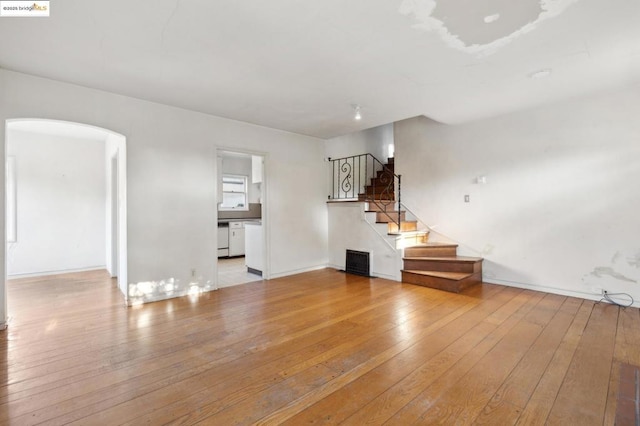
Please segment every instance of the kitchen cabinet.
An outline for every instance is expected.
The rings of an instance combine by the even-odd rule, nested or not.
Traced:
[[[245,231],[243,222],[229,222],[229,256],[241,256],[245,254]]]
[[[259,222],[247,222],[245,228],[246,249],[245,260],[245,264],[249,272],[261,275],[264,269],[262,224]]]
[[[252,183],[261,183],[263,174],[263,157],[254,155],[252,158]]]

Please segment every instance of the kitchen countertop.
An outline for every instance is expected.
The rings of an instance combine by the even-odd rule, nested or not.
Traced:
[[[224,224],[232,222],[243,222],[247,223],[248,222],[252,222],[261,223],[261,218],[244,218],[240,219],[220,219],[218,220],[218,224],[224,223],[222,224]]]

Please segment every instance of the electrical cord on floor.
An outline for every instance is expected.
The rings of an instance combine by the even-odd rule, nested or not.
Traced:
[[[633,297],[629,294],[625,293],[610,293],[604,290],[604,294],[600,301],[606,301],[610,303],[624,308],[629,307],[633,305],[634,301]],[[614,300],[611,296],[619,296],[628,297],[629,299],[629,303],[627,304],[620,303]]]

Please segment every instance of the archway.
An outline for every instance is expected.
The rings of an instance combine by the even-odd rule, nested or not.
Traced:
[[[13,140],[22,132],[48,136],[55,143],[56,138],[60,140],[64,139],[85,140],[103,142],[104,150],[105,189],[104,212],[104,265],[112,277],[117,277],[118,287],[126,300],[128,296],[127,273],[127,238],[126,169],[126,137],[110,130],[80,123],[43,119],[24,118],[7,120],[5,128],[5,164],[11,166],[14,160],[9,149]],[[17,215],[11,214],[15,197],[5,184],[5,218],[7,226],[5,237],[5,249],[14,237],[20,235],[20,224],[16,222]],[[5,280],[2,285],[6,313],[6,279],[9,272],[8,257],[8,250],[4,250]],[[8,167],[7,180],[9,184],[15,176],[11,177],[12,167]]]

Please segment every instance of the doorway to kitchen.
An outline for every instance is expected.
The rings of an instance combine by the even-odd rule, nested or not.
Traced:
[[[221,288],[261,280],[267,277],[267,260],[265,222],[266,202],[265,155],[260,153],[242,152],[220,148],[217,152],[217,259],[217,287]]]

